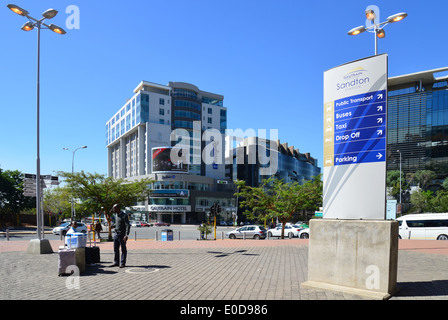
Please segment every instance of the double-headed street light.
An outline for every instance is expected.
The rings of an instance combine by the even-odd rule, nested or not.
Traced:
[[[25,31],[30,31],[37,27],[38,32],[37,47],[37,149],[36,172],[36,204],[37,226],[37,234],[39,241],[44,237],[43,226],[43,216],[41,212],[41,193],[40,170],[40,29],[48,29],[59,34],[65,34],[66,32],[60,27],[53,24],[47,24],[43,22],[47,19],[51,19],[55,17],[58,11],[54,9],[48,9],[42,14],[43,18],[37,19],[30,16],[28,11],[14,4],[8,4],[7,7],[15,13],[27,18],[29,21],[24,24],[21,29]]]
[[[375,33],[375,55],[379,54],[377,49],[378,47],[377,38],[385,38],[385,32],[383,28],[388,24],[400,21],[406,17],[407,17],[407,13],[404,12],[398,13],[388,17],[386,21],[379,23],[377,21],[377,16],[374,10],[369,9],[365,11],[367,20],[371,21],[372,25],[368,27],[363,26],[359,26],[352,29],[348,31],[348,35],[357,35],[361,33],[366,31],[370,32]]]

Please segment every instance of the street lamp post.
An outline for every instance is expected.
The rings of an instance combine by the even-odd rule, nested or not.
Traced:
[[[37,40],[37,102],[36,100],[37,108],[37,147],[36,170],[36,209],[37,231],[37,236],[39,241],[43,239],[43,218],[41,223],[40,215],[42,215],[41,208],[41,192],[40,169],[40,29],[48,29],[59,34],[65,34],[66,32],[61,28],[53,24],[48,25],[43,22],[47,19],[51,19],[55,17],[58,11],[54,9],[48,9],[41,15],[44,17],[39,20],[30,16],[28,11],[20,7],[13,4],[8,4],[7,7],[15,13],[27,18],[29,21],[24,24],[21,29],[25,31],[31,31],[36,27],[38,31]]]
[[[74,173],[74,161],[75,153],[77,150],[87,148],[87,146],[83,146],[73,150],[72,150],[68,148],[63,147],[63,151],[64,150],[72,151],[72,176]],[[73,223],[75,216],[74,199],[73,195],[72,197],[71,206],[71,220]]]
[[[385,32],[383,29],[387,24],[396,22],[400,21],[406,17],[407,17],[407,13],[404,12],[398,13],[388,17],[386,21],[378,23],[377,18],[377,13],[373,10],[368,9],[365,12],[367,19],[372,22],[372,25],[368,27],[363,26],[359,26],[352,29],[348,31],[348,35],[357,35],[365,31],[371,32],[375,34],[375,55],[379,54],[378,53],[378,38],[385,38]]]

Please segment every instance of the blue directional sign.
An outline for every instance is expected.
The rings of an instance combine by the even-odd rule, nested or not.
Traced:
[[[323,168],[323,219],[384,219],[385,217],[387,121],[387,54],[382,54],[347,63],[331,69],[324,72],[324,100],[323,145],[324,149]]]
[[[386,90],[379,90],[381,91],[369,92],[364,94],[345,97],[334,102],[334,166],[340,165],[355,164],[371,162],[381,162],[385,161],[386,139]]]

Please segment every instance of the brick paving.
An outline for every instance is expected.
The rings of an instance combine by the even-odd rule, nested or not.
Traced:
[[[259,240],[173,241],[165,242],[149,240],[128,240],[128,259],[126,268],[108,267],[113,261],[112,243],[98,243],[101,250],[101,263],[88,267],[80,277],[58,277],[57,272],[58,259],[57,250],[62,241],[50,241],[55,253],[51,254],[33,255],[25,252],[29,241],[0,241],[0,299],[5,300],[25,299],[30,300],[169,300],[189,301],[215,300],[229,300],[233,301],[250,300],[264,301],[271,300],[365,300],[363,297],[337,292],[301,288],[300,284],[307,279],[308,240],[294,239],[283,240]],[[448,242],[438,241],[399,240],[398,280],[399,292],[390,300],[448,300]]]

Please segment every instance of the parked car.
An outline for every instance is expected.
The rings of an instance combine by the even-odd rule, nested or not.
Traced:
[[[294,237],[298,237],[299,232],[299,228],[294,226],[295,225],[287,224],[285,226],[284,232],[284,236],[287,237],[291,238]],[[269,237],[281,237],[282,227],[281,225],[274,228],[267,230],[267,233]]]
[[[298,235],[300,239],[309,239],[310,229],[308,228],[304,228],[306,229],[301,230]]]
[[[248,226],[244,226],[227,233],[227,236],[231,239],[241,238],[249,239],[253,238],[254,239],[265,239],[266,237],[266,230],[263,226],[249,225]]]
[[[141,227],[149,227],[152,225],[146,222],[140,222]]]
[[[71,224],[70,222],[66,222],[57,227],[53,228],[52,233],[56,235],[58,235],[62,233],[62,235],[65,235],[69,229]],[[87,233],[87,227],[84,223],[78,222],[77,221],[78,226],[76,230],[81,233]]]
[[[155,222],[154,225],[157,226],[170,226],[170,224],[165,222]]]
[[[131,226],[132,227],[141,227],[141,222],[137,221],[132,221],[130,222]]]

